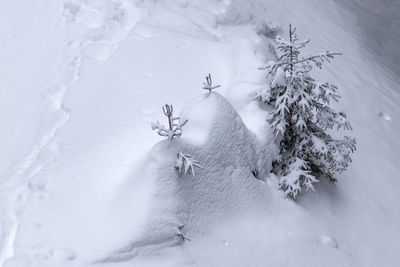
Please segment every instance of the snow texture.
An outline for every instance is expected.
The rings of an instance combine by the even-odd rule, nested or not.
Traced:
[[[104,262],[125,261],[133,259],[139,255],[153,255],[159,253],[160,249],[168,248],[179,245],[184,242],[180,236],[182,228],[186,238],[192,240],[197,239],[202,236],[215,225],[224,221],[255,210],[265,209],[267,204],[266,191],[266,186],[254,176],[253,171],[257,169],[256,163],[265,166],[271,166],[271,155],[265,150],[265,145],[258,142],[254,134],[248,130],[235,110],[220,94],[211,92],[193,101],[187,105],[195,109],[207,106],[211,108],[202,112],[210,113],[205,119],[213,118],[209,128],[203,131],[209,138],[206,144],[200,145],[194,144],[181,139],[166,140],[159,143],[152,149],[144,167],[146,179],[152,179],[156,187],[152,197],[152,204],[149,218],[147,220],[145,234],[109,256],[100,261]],[[201,162],[204,167],[196,169],[196,176],[182,176],[174,170],[177,155],[190,154]],[[204,125],[201,117],[192,117],[188,114],[182,112],[181,117],[187,118],[191,123]],[[270,170],[264,170],[265,174]]]
[[[251,0],[205,1],[56,0],[52,1],[38,0],[34,2],[0,1],[0,74],[2,85],[0,92],[0,141],[0,267],[83,267],[101,265],[107,267],[154,266],[395,266],[400,260],[399,162],[400,138],[399,77],[388,71],[388,67],[398,71],[396,37],[390,30],[397,29],[397,5],[390,1]],[[353,127],[358,147],[351,165],[334,186],[322,181],[315,185],[318,191],[299,197],[296,202],[282,197],[277,176],[267,174],[270,170],[270,159],[277,155],[266,118],[270,110],[250,100],[263,85],[266,77],[258,68],[275,57],[270,41],[278,35],[285,36],[290,22],[313,40],[306,52],[322,50],[340,51],[344,54],[322,73],[316,73],[317,79],[336,84],[341,90],[342,100],[335,108],[346,111]],[[160,107],[165,103],[171,103],[189,119],[180,139],[164,140],[150,131],[150,124],[163,116]],[[196,170],[196,176],[179,177],[174,167],[178,152],[189,154],[205,168]],[[186,102],[203,92],[201,81],[208,72],[222,87],[214,89],[231,103],[215,93]],[[368,39],[365,34],[379,38]]]

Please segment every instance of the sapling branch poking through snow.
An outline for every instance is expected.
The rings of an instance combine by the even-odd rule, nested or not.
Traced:
[[[177,156],[176,165],[175,163],[175,168],[178,172],[178,175],[181,176],[182,174],[187,175],[188,173],[193,175],[194,179],[195,177],[194,167],[203,168],[197,160],[193,159],[190,155],[179,152]]]
[[[157,130],[157,133],[161,136],[166,137],[170,140],[171,140],[175,137],[180,137],[182,134],[182,127],[189,121],[187,120],[186,120],[182,123],[177,123],[174,121],[178,121],[181,119],[178,117],[173,117],[173,106],[171,105],[166,104],[162,109],[164,114],[168,119],[169,128],[168,129],[158,121],[154,122],[151,123],[152,130]]]
[[[173,107],[174,106],[166,104],[165,107],[161,108],[163,109],[163,113],[168,117],[169,127],[170,131],[171,130],[173,129],[172,124]]]
[[[179,233],[178,232],[177,236],[180,240],[181,241],[183,242],[187,240],[190,241],[192,240],[190,239],[181,232],[184,230],[184,225],[182,225],[178,227]]]
[[[212,90],[220,87],[220,85],[217,85],[213,86],[212,83],[211,74],[208,74],[208,76],[206,76],[206,82],[203,82],[204,87],[203,88],[203,89],[208,90],[209,90],[210,93]]]

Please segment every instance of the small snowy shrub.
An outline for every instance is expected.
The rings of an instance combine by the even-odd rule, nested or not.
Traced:
[[[212,83],[211,74],[208,74],[208,76],[206,76],[206,80],[207,81],[203,82],[203,89],[208,90],[210,91],[208,92],[210,92],[215,89],[220,87],[220,85],[215,85],[215,87]]]
[[[179,240],[179,241],[184,242],[187,240],[187,241],[191,241],[191,239],[184,235],[183,230],[184,232],[184,227],[185,227],[184,225],[180,225],[178,228],[178,232],[177,236]]]
[[[175,123],[181,119],[178,117],[173,117],[173,106],[171,105],[166,104],[163,108],[163,112],[166,117],[167,115],[169,126],[169,128],[167,128],[158,121],[154,122],[151,123],[152,130],[157,130],[157,133],[161,136],[166,137],[170,140],[171,140],[175,137],[180,137],[182,134],[182,127],[187,123],[187,119],[182,123]]]
[[[194,167],[203,168],[197,160],[193,159],[190,155],[179,152],[177,156],[176,165],[175,163],[175,168],[177,171],[179,176],[190,174],[195,178],[195,176]]]
[[[285,197],[290,196],[294,198],[301,192],[302,188],[314,190],[313,184],[319,181],[320,177],[325,177],[332,181],[336,181],[333,175],[343,172],[351,161],[350,154],[355,151],[355,139],[346,136],[341,140],[335,139],[329,134],[329,130],[351,130],[351,126],[344,113],[337,111],[330,106],[331,102],[339,99],[336,86],[325,82],[320,82],[311,77],[311,70],[315,66],[321,69],[323,64],[336,56],[341,54],[327,51],[307,57],[303,57],[300,52],[310,40],[300,42],[297,38],[295,33],[290,24],[289,35],[289,42],[277,35],[274,41],[278,56],[276,61],[268,63],[265,68],[267,72],[267,88],[260,90],[255,97],[260,101],[274,106],[268,119],[276,139],[280,144],[280,153],[278,158],[274,163],[274,171],[281,176],[280,185],[284,191]]]

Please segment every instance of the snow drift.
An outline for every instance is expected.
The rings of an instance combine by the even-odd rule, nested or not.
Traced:
[[[184,108],[181,113],[181,120],[188,120],[181,139],[166,140],[159,143],[152,149],[146,162],[142,175],[142,179],[151,179],[155,189],[152,197],[150,211],[144,235],[102,261],[106,262],[130,260],[136,256],[159,252],[160,248],[177,245],[188,241],[183,241],[180,234],[189,240],[197,239],[222,222],[265,208],[267,204],[265,183],[259,180],[255,175],[266,175],[269,171],[266,167],[271,166],[272,156],[268,145],[259,142],[255,135],[247,129],[235,109],[220,94],[212,92],[195,99]],[[174,167],[178,152],[188,154],[201,163],[202,168],[195,168],[195,176],[190,174],[179,176]],[[196,141],[200,139],[205,141],[200,144]]]

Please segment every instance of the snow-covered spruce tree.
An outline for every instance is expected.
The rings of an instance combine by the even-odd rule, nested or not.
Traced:
[[[158,121],[154,122],[151,123],[152,130],[156,130],[159,135],[165,137],[166,137],[170,140],[171,140],[175,137],[180,137],[182,134],[182,127],[187,123],[187,119],[182,123],[176,123],[181,119],[178,117],[174,117],[173,114],[173,106],[171,105],[166,104],[162,109],[164,114],[168,119],[168,121],[169,127],[167,128]]]
[[[280,153],[278,158],[274,163],[274,172],[281,176],[280,186],[284,191],[284,195],[295,198],[304,188],[314,190],[313,184],[323,177],[335,182],[334,174],[344,172],[351,160],[350,154],[355,151],[355,139],[346,136],[341,140],[333,138],[329,132],[334,129],[351,130],[351,126],[344,113],[335,110],[330,105],[334,101],[338,101],[337,86],[324,82],[320,82],[311,77],[311,70],[315,66],[321,69],[323,64],[336,56],[341,54],[327,51],[306,57],[301,56],[301,49],[305,47],[310,40],[300,41],[296,38],[295,30],[289,25],[289,42],[277,35],[274,41],[278,56],[276,61],[270,62],[263,69],[267,70],[267,87],[259,91],[255,98],[274,107],[268,119],[276,139],[280,145]]]

